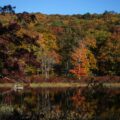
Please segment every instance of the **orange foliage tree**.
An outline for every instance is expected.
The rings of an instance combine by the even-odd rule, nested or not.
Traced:
[[[70,70],[70,73],[74,74],[76,77],[80,79],[81,76],[88,76],[90,74],[90,70],[91,68],[95,68],[96,66],[96,61],[93,54],[88,50],[85,44],[86,43],[81,42],[79,45],[79,47],[75,49],[71,56],[74,68],[73,66],[73,69]]]

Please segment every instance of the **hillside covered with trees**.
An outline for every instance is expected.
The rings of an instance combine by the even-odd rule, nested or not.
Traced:
[[[77,14],[79,15],[47,15],[39,13],[29,13],[25,12],[21,13],[15,13],[15,8],[10,5],[6,5],[8,6],[0,7],[0,77],[2,78],[7,77],[11,79],[20,80],[25,80],[34,78],[35,76],[39,77],[43,77],[48,80],[51,77],[60,77],[79,78],[82,76],[120,76],[120,14],[113,12],[107,12],[107,11],[102,14],[91,14],[87,13],[83,15]]]

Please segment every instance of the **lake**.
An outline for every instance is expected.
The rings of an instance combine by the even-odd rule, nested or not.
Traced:
[[[120,120],[120,89],[118,88],[108,88],[104,87],[101,83],[96,85],[92,85],[84,87],[79,87],[73,88],[75,87],[63,88],[31,88],[20,91],[15,91],[11,90],[8,88],[4,88],[0,89],[0,120]]]

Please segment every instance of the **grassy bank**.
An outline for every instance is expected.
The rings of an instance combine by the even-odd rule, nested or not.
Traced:
[[[62,88],[67,87],[85,87],[88,85],[85,83],[49,83],[43,82],[45,83],[32,83],[28,86],[31,88],[59,88],[57,87],[61,88],[64,87]],[[104,86],[108,87],[109,89],[109,87],[116,88],[120,88],[120,83],[104,83]],[[3,83],[5,84],[0,84],[0,88],[11,88],[15,85],[12,83]],[[27,84],[20,83],[20,85],[25,86],[27,86]]]
[[[52,87],[56,88],[54,87],[62,87],[60,88],[65,87],[84,87],[88,84],[78,83],[41,83],[35,84],[37,83],[33,83],[29,85],[31,86],[30,87],[34,88],[39,87],[44,87],[42,88],[47,87],[45,88],[49,87],[52,88]]]

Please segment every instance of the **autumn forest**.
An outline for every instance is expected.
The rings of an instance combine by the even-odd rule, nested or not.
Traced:
[[[57,14],[53,15],[48,15],[40,13],[30,13],[26,12],[20,13],[15,13],[15,7],[10,5],[0,6],[0,76],[2,80],[5,77],[19,81],[25,81],[34,80],[34,78],[42,79],[46,80],[51,78],[60,77],[65,77],[69,79],[80,79],[86,76],[120,76],[120,14],[116,13],[112,11],[106,11],[102,14],[93,14],[87,13],[83,15],[78,14],[72,15],[61,15]]]

